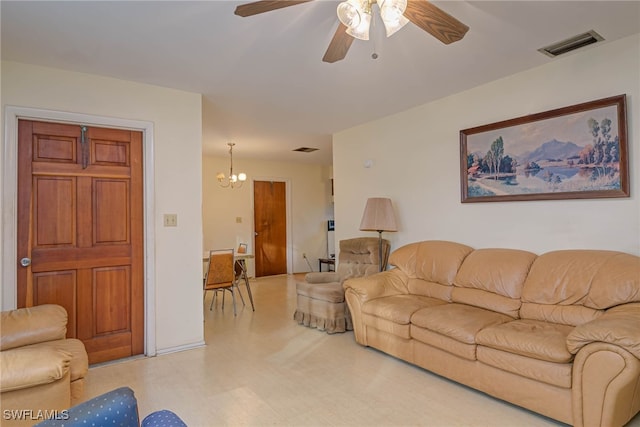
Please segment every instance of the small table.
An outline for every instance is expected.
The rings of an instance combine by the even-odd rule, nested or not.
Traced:
[[[242,253],[235,253],[235,264],[240,268],[241,274],[236,278],[236,283],[241,280],[244,279],[245,284],[248,295],[252,306],[252,310],[255,311],[254,303],[249,283],[248,274],[247,276],[246,260],[254,258],[254,255],[250,254]]]
[[[319,261],[319,271],[322,271],[322,266],[323,264],[327,264],[328,271],[335,271],[335,259],[333,258],[320,258]]]

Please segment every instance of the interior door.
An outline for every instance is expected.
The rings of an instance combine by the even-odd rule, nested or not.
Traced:
[[[67,336],[81,339],[85,343],[91,364],[144,353],[143,246],[143,196],[142,133],[133,131],[20,120],[18,131],[18,307],[24,307],[52,303],[64,306],[69,316]]]
[[[285,182],[264,181],[254,181],[254,219],[255,241],[255,271],[256,277],[283,274],[287,274],[286,239],[286,187]]]

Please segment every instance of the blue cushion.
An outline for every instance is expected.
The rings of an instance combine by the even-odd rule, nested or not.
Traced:
[[[71,408],[65,411],[61,411],[56,418],[44,421],[36,425],[39,427],[48,427],[103,426],[126,427],[139,427],[139,420],[137,402],[133,390],[127,387],[122,387],[96,397]]]
[[[141,426],[144,427],[188,427],[176,414],[171,411],[167,410],[160,410],[152,413],[143,419]]]

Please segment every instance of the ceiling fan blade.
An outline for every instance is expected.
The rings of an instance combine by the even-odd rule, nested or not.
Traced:
[[[245,17],[263,13],[299,4],[308,2],[313,0],[277,0],[273,1],[257,1],[237,6],[234,13],[240,16]]]
[[[425,0],[409,0],[404,15],[410,21],[442,42],[448,44],[461,40],[469,29],[469,27],[431,3]]]
[[[354,38],[346,33],[347,26],[341,23],[340,23],[328,47],[322,60],[324,62],[333,63],[338,61],[344,59],[354,39]]]

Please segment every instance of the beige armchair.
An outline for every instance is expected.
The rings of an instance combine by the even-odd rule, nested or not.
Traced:
[[[325,331],[329,334],[348,331],[353,329],[350,315],[345,300],[342,284],[348,278],[365,276],[379,272],[379,238],[368,238],[349,239],[340,241],[340,250],[338,258],[338,264],[335,272],[313,272],[306,275],[304,282],[297,282],[296,286],[297,298],[297,308],[294,314],[294,318],[299,324]],[[388,240],[382,239],[382,249],[383,271],[386,267],[390,246]]]
[[[88,371],[88,357],[83,343],[76,339],[66,339],[67,311],[59,305],[44,305],[2,312],[0,319],[0,403],[3,426],[32,425],[50,415],[52,411],[61,411],[81,401],[83,393],[84,379]]]

